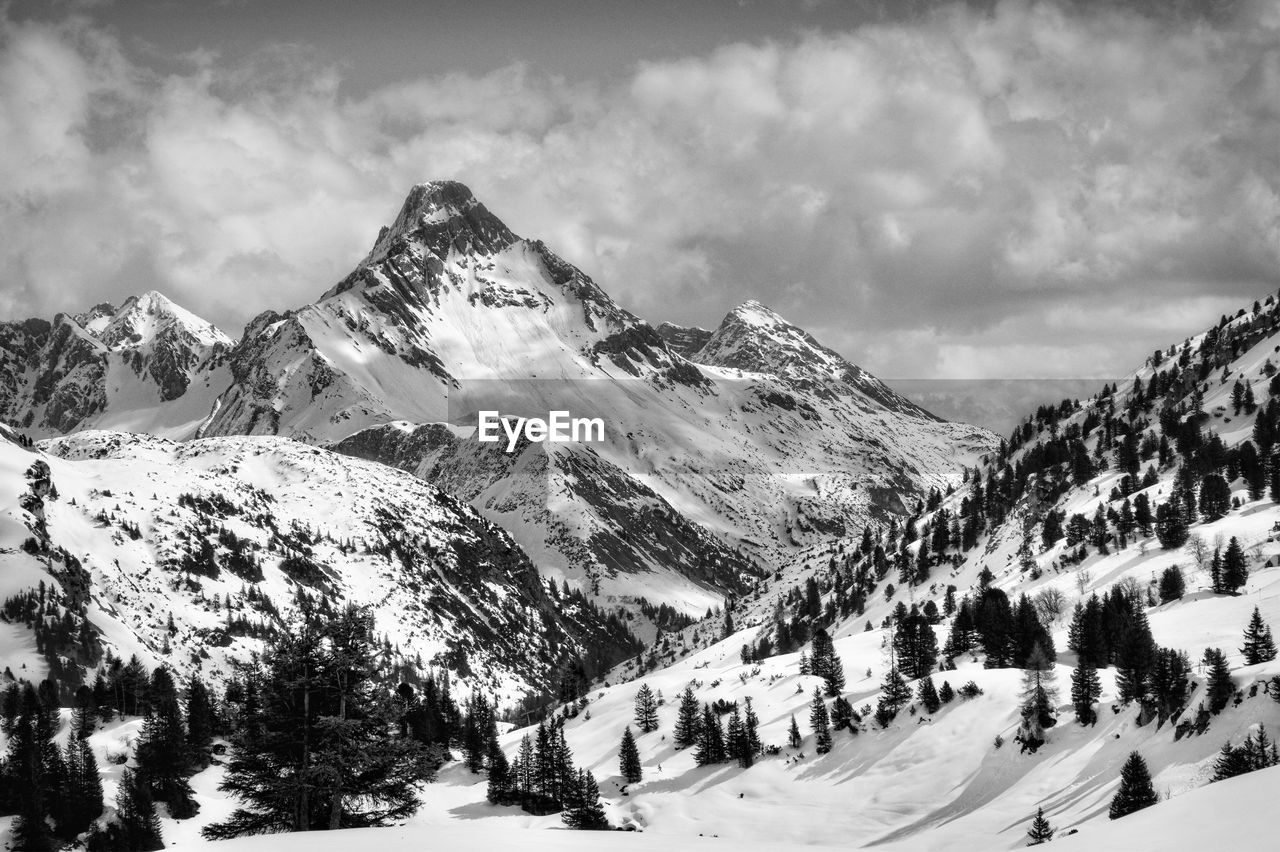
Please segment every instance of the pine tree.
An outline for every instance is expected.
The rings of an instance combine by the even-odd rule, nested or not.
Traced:
[[[724,762],[726,755],[726,750],[723,731],[719,719],[708,704],[704,706],[698,744],[695,753],[695,760],[698,766],[704,766]]]
[[[949,683],[949,681],[944,680],[943,684],[939,691],[939,698],[944,705],[954,700],[955,694],[953,689]]]
[[[1053,666],[1038,643],[1029,655],[1024,672],[1021,699],[1022,703],[1021,712],[1022,721],[1018,736],[1024,746],[1034,751],[1044,740],[1044,729],[1053,725],[1055,721],[1053,714],[1057,696]]]
[[[1242,750],[1234,748],[1228,740],[1223,744],[1218,757],[1214,764],[1214,770],[1211,782],[1221,781],[1244,774],[1252,770],[1246,753]]]
[[[1244,586],[1248,578],[1248,569],[1244,553],[1238,538],[1233,536],[1229,541],[1222,558],[1222,575],[1221,582],[1223,591],[1232,593]]]
[[[682,749],[695,745],[698,740],[701,718],[698,702],[691,686],[686,686],[685,690],[681,693],[674,732],[674,741],[677,749]]]
[[[1235,693],[1235,687],[1231,675],[1230,669],[1221,650],[1216,648],[1209,648],[1204,651],[1203,660],[1207,673],[1206,693],[1209,700],[1209,709],[1214,714],[1219,713],[1227,704]]]
[[[1073,672],[1071,679],[1071,697],[1077,721],[1083,725],[1093,725],[1097,720],[1097,716],[1092,705],[1097,701],[1101,693],[1101,683],[1096,669],[1087,663],[1081,662]]]
[[[510,804],[514,799],[516,781],[509,763],[498,741],[495,728],[489,738],[486,750],[487,776],[486,799],[493,804]]]
[[[1136,598],[1125,601],[1119,614],[1119,625],[1114,650],[1117,678],[1118,697],[1123,702],[1139,700],[1145,695],[1149,678],[1155,661],[1156,647],[1142,601]]]
[[[147,787],[131,769],[126,768],[121,777],[116,800],[116,823],[108,829],[101,849],[116,852],[153,852],[164,848],[159,820],[155,810],[153,801]]]
[[[746,710],[744,726],[748,749],[752,760],[763,752],[763,745],[759,736],[759,719],[754,710],[751,697],[745,698]]]
[[[658,729],[659,725],[658,713],[656,700],[652,691],[647,683],[641,685],[635,697],[635,722],[641,733],[649,733]]]
[[[149,691],[149,710],[137,747],[137,771],[139,779],[147,788],[153,800],[165,802],[172,817],[180,820],[194,816],[198,808],[187,777],[192,765],[174,681],[167,667],[161,666],[152,672]]]
[[[473,695],[465,703],[465,709],[462,722],[462,746],[464,754],[464,763],[473,774],[479,774],[483,769],[487,743],[486,732],[491,720],[491,716],[487,703],[482,696]]]
[[[833,744],[829,714],[822,695],[816,688],[810,703],[810,725],[814,733],[815,741],[815,751],[819,754],[827,754],[831,749]]]
[[[101,815],[103,808],[103,791],[97,763],[91,748],[85,739],[73,733],[65,748],[63,762],[66,774],[66,787],[57,820],[58,835],[69,842],[88,829],[91,823]]]
[[[1044,549],[1049,549],[1063,536],[1063,532],[1061,524],[1061,515],[1057,512],[1051,510],[1045,514],[1042,530],[1042,544]]]
[[[1135,751],[1130,754],[1122,768],[1119,788],[1110,805],[1109,814],[1110,819],[1117,819],[1155,804],[1158,800],[1152,784],[1150,773],[1145,761],[1139,753]]]
[[[802,744],[802,738],[795,716],[792,715],[788,731],[788,744],[793,749],[799,749]]]
[[[942,702],[937,692],[931,677],[927,676],[920,680],[917,693],[917,698],[926,711],[931,714],[936,713],[941,706]]]
[[[570,806],[565,809],[562,815],[562,820],[567,827],[578,830],[608,830],[610,826],[599,798],[598,786],[591,772],[582,769],[570,785],[573,789]]]
[[[47,821],[54,798],[50,796],[49,771],[46,761],[53,731],[35,688],[27,681],[22,687],[21,705],[10,734],[6,767],[16,799],[16,817],[12,830],[13,848],[40,852],[54,848]]]
[[[628,784],[639,783],[642,779],[642,767],[637,745],[628,725],[624,730],[621,740],[619,751],[619,758],[620,774]]]
[[[235,749],[219,789],[241,800],[241,805],[226,821],[205,827],[202,832],[208,840],[253,834],[375,826],[407,818],[420,806],[414,785],[431,777],[433,770],[422,742],[410,736],[398,736],[400,704],[378,680],[375,665],[378,644],[372,633],[373,621],[368,608],[349,607],[322,620],[305,609],[301,621],[280,632],[262,658],[261,673],[253,687],[259,707],[244,720],[235,737]],[[452,702],[443,693],[439,699],[446,708]]]
[[[726,729],[726,756],[728,760],[735,761],[745,768],[751,766],[752,758],[748,753],[748,748],[745,729],[739,709],[736,704],[731,711]]]
[[[1214,774],[1211,780],[1215,782],[1280,764],[1280,754],[1275,743],[1268,736],[1264,725],[1260,725],[1257,734],[1248,734],[1239,747],[1233,747],[1229,741],[1224,743],[1214,767]]]
[[[96,728],[97,713],[92,690],[89,686],[83,684],[75,690],[74,705],[71,724],[71,730],[74,735],[83,739],[92,735]]]
[[[1185,593],[1185,580],[1181,570],[1178,565],[1171,565],[1165,569],[1161,575],[1159,583],[1159,596],[1161,603],[1167,603],[1182,598]]]
[[[212,701],[208,689],[198,676],[192,678],[188,688],[186,711],[187,727],[186,739],[196,770],[208,766],[213,736],[217,726]]]
[[[1224,516],[1230,509],[1231,497],[1229,485],[1223,477],[1215,473],[1211,473],[1202,480],[1199,499],[1199,510],[1207,521],[1215,521]]]
[[[834,697],[842,691],[846,683],[842,660],[835,652],[833,642],[825,629],[819,628],[814,634],[812,642],[812,654],[809,659],[809,665],[813,674],[823,678],[825,683],[825,692],[828,697]]]
[[[1156,535],[1162,548],[1166,550],[1176,550],[1185,544],[1189,536],[1187,522],[1182,513],[1177,507],[1167,502],[1157,507],[1156,514]]]
[[[1270,627],[1262,620],[1259,608],[1255,606],[1248,626],[1244,634],[1244,646],[1240,649],[1244,659],[1245,665],[1253,665],[1274,660],[1276,656],[1276,648]]]
[[[1028,838],[1028,846],[1040,845],[1051,840],[1055,830],[1050,824],[1044,815],[1042,806],[1037,811],[1037,813],[1027,834]]]
[[[906,677],[912,679],[923,677],[932,670],[936,662],[938,652],[936,636],[931,625],[914,604],[909,611],[901,603],[895,613],[893,639],[893,649],[899,666]]]
[[[522,738],[520,748],[512,770],[515,790],[523,801],[529,801],[536,791],[537,785],[535,750],[530,736],[526,734]]]
[[[881,727],[886,727],[891,720],[895,717],[899,709],[911,699],[911,691],[892,662],[882,683],[882,693],[877,705],[876,718]]]

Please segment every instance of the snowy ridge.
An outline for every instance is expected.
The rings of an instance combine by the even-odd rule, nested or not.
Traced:
[[[233,662],[245,660],[293,608],[297,593],[373,607],[379,631],[395,650],[392,664],[450,669],[472,688],[514,698],[545,687],[572,648],[606,654],[614,641],[597,615],[549,595],[532,564],[507,536],[462,504],[423,482],[391,469],[278,438],[214,438],[183,442],[111,432],[86,432],[48,442],[43,453],[0,443],[0,545],[6,578],[0,597],[58,581],[56,566],[72,557],[84,568],[89,602],[84,617],[116,655],[138,654],[149,666],[164,661],[182,674],[197,672],[216,682],[226,677]],[[24,472],[38,460],[47,463],[57,496],[46,498],[41,509],[48,529],[48,550],[68,553],[51,562],[26,551],[33,518],[23,507]],[[18,630],[21,651],[8,647],[5,658],[24,660],[28,678],[45,671],[30,633]],[[528,612],[544,614],[531,628]]]
[[[688,356],[693,361],[708,365],[770,374],[794,382],[837,382],[850,387],[888,409],[915,417],[937,419],[928,412],[897,394],[877,379],[820,344],[814,338],[759,302],[752,299],[731,311],[702,347]]]

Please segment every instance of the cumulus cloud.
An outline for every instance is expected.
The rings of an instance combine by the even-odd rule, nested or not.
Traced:
[[[618,82],[573,84],[522,66],[406,81],[354,97],[343,95],[341,71],[298,47],[279,46],[233,66],[210,53],[167,58],[163,69],[127,51],[118,38],[75,17],[58,24],[5,21],[0,30],[0,311],[8,316],[70,310],[155,286],[233,332],[259,309],[293,307],[315,297],[352,268],[414,181],[462,179],[519,233],[543,239],[586,270],[627,307],[648,319],[711,324],[739,300],[759,297],[872,371],[891,376],[1116,376],[1147,352],[1280,284],[1280,19],[1274,3],[1243,4],[1223,18],[1186,20],[1112,10],[1009,2],[984,11],[947,6],[921,19],[754,44],[729,44],[707,55],[641,64]]]

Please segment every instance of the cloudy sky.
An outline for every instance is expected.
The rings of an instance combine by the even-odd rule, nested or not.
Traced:
[[[156,288],[236,334],[255,312],[311,301],[354,266],[415,181],[461,179],[519,234],[542,238],[642,318],[713,326],[732,305],[756,297],[885,378],[1100,377],[1124,374],[1146,354],[1280,288],[1280,0],[953,3],[808,0],[401,2],[48,2],[0,2],[0,318],[49,314]]]

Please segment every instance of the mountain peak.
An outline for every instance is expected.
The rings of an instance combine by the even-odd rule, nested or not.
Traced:
[[[749,300],[732,309],[705,343],[689,358],[695,362],[711,366],[732,368],[750,372],[769,373],[785,379],[803,382],[837,382],[849,385],[889,409],[914,416],[935,417],[894,392],[880,381],[836,352],[822,345],[811,335],[757,300]]]
[[[734,321],[751,325],[765,327],[776,326],[795,327],[776,312],[757,300],[751,299],[740,304],[729,313],[722,324]]]
[[[460,182],[449,180],[440,180],[415,184],[407,195],[398,220],[415,218],[421,215],[433,215],[442,212],[463,213],[478,203],[469,187]]]
[[[517,238],[505,225],[476,199],[470,188],[458,181],[439,180],[416,184],[410,190],[394,222],[381,230],[366,264],[382,259],[399,243],[416,238],[431,253],[442,257],[452,246],[460,251],[477,250],[483,253],[493,253],[512,244]]]
[[[146,291],[138,296],[130,297],[126,302],[134,302],[140,309],[155,312],[169,309],[176,306],[168,297],[154,289]]]
[[[699,362],[720,366],[760,372],[785,373],[803,365],[807,372],[815,367],[831,378],[842,374],[849,365],[836,353],[824,347],[809,334],[757,300],[749,300],[730,310],[698,355]]]
[[[231,339],[210,323],[180,306],[158,291],[150,290],[138,295],[130,296],[96,333],[105,344],[113,348],[133,346],[176,333],[190,340],[192,344],[203,346],[231,345]]]

